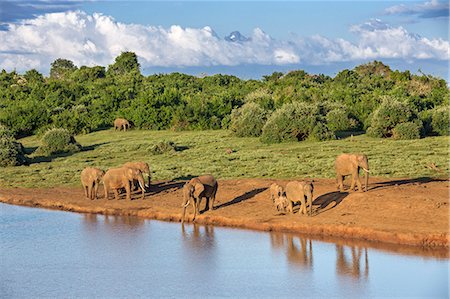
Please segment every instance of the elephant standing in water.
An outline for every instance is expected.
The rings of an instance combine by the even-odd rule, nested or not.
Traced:
[[[118,190],[125,187],[126,193],[126,199],[131,201],[131,189],[130,185],[132,184],[134,180],[137,180],[142,191],[142,199],[145,195],[144,180],[141,171],[134,168],[122,167],[120,168],[113,168],[108,170],[103,177],[103,181],[105,194],[105,198],[108,199],[109,194],[108,193],[111,188],[115,194],[115,199],[119,199],[119,195]]]
[[[147,176],[148,178],[148,182],[145,186],[147,190],[149,190],[151,181],[151,174],[149,164],[145,162],[128,162],[123,165],[123,167],[125,167],[134,168],[139,170],[142,172],[143,176]],[[133,183],[137,183],[136,181]]]
[[[343,181],[344,177],[348,175],[352,175],[350,190],[354,190],[356,182],[359,192],[363,191],[361,182],[359,176],[359,168],[362,168],[365,174],[365,192],[368,188],[369,170],[368,159],[366,155],[362,154],[341,154],[336,158],[335,165],[337,181],[337,186],[340,192],[344,192]]]
[[[199,208],[201,200],[204,196],[207,199],[205,207],[205,211],[213,209],[214,202],[218,187],[218,184],[215,178],[211,175],[204,175],[192,179],[184,185],[183,189],[183,193],[184,197],[182,206],[183,210],[182,215],[182,223],[184,223],[185,214],[187,206],[191,203],[194,209],[194,213],[193,222],[198,212],[199,215]]]
[[[86,167],[88,168],[83,169],[80,176],[82,185],[85,193],[86,198],[88,198],[92,200],[97,198],[98,187],[105,173],[104,171],[98,168]]]
[[[122,128],[125,131],[131,127],[131,126],[128,120],[122,118],[118,118],[114,120],[114,128],[115,130],[119,129],[119,132]]]
[[[312,182],[300,181],[294,181],[287,183],[285,190],[286,196],[288,200],[289,204],[288,209],[293,214],[293,202],[300,202],[299,214],[307,214],[312,215],[313,190],[313,186]],[[309,207],[309,214],[307,211],[306,205],[310,206]]]

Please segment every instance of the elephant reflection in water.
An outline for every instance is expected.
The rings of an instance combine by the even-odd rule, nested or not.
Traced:
[[[116,215],[105,215],[105,224],[111,225],[113,226],[120,225],[124,225],[129,227],[134,228],[140,227],[144,225],[145,221],[144,219],[135,216],[125,215],[118,216]]]
[[[205,249],[214,247],[214,227],[207,225],[203,226],[196,224],[192,224],[192,232],[188,232],[184,224],[182,224],[182,231],[183,239],[189,242],[189,246],[194,248],[201,249]],[[203,228],[203,231],[200,229]]]
[[[272,247],[272,248],[277,249],[284,249],[285,247],[285,234],[281,233],[274,232],[270,233],[270,239]]]
[[[307,268],[313,268],[313,258],[312,245],[312,241],[304,238],[296,237],[291,235],[287,235],[287,257],[290,262],[304,266]],[[298,239],[299,243],[294,242],[294,238]]]
[[[337,274],[348,275],[358,279],[363,276],[366,280],[368,277],[369,269],[367,249],[366,247],[336,245],[336,252],[337,256],[336,263]],[[350,248],[351,254],[351,261],[347,258],[345,247]],[[361,261],[363,250],[364,252],[364,267],[365,268],[361,269]]]

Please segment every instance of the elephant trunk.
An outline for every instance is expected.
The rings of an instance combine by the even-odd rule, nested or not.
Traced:
[[[367,193],[368,187],[369,171],[367,171],[369,170],[365,171],[365,190]]]

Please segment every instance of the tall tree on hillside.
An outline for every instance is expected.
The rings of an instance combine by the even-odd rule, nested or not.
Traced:
[[[114,64],[109,65],[108,70],[108,74],[113,75],[122,75],[133,72],[133,71],[137,73],[138,74],[140,74],[140,65],[138,62],[137,56],[134,52],[130,52],[126,51],[128,52],[123,52],[118,56],[116,58]]]
[[[51,64],[50,74],[50,78],[57,79],[62,79],[66,78],[77,69],[77,68],[71,60],[64,59],[60,58],[58,58],[52,63]]]

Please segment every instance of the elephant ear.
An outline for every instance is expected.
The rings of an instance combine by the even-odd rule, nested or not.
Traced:
[[[195,183],[194,186],[195,190],[194,191],[194,196],[197,198],[199,198],[201,194],[204,190],[205,189],[203,184],[199,183]]]

